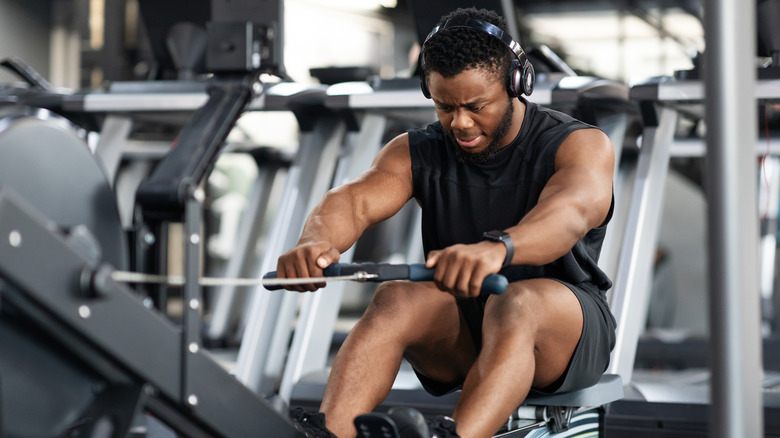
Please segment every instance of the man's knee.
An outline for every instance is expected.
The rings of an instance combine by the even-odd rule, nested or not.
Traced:
[[[418,296],[414,292],[413,287],[409,282],[391,281],[382,283],[379,285],[364,315],[364,318],[379,319],[389,319],[393,321],[394,326],[402,325],[405,320],[414,318],[416,312],[419,312],[421,307],[417,301]]]
[[[491,317],[501,319],[515,319],[522,315],[529,314],[531,317],[537,309],[539,301],[535,290],[524,282],[519,282],[511,284],[504,294],[495,297],[493,305],[488,305],[485,312],[490,312]]]
[[[552,285],[543,280],[527,280],[511,284],[504,294],[491,298],[486,307],[486,321],[491,321],[501,328],[516,328],[520,325],[526,330],[535,330],[541,322],[546,320],[548,313],[555,304],[550,293],[557,284]]]
[[[402,283],[394,281],[381,283],[377,288],[371,301],[370,306],[376,308],[384,310],[382,311],[395,312],[401,310],[406,307],[408,292],[408,286]]]

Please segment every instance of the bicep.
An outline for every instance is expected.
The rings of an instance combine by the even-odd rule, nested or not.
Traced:
[[[412,196],[413,184],[412,186],[411,160],[407,136],[404,134],[393,139],[381,150],[368,170],[352,181],[337,189],[348,194],[352,201],[355,219],[363,223],[365,227],[369,227],[390,217],[399,211]]]

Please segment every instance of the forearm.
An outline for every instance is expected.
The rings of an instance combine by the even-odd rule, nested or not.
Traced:
[[[349,190],[338,188],[328,192],[321,203],[310,214],[304,226],[298,245],[320,241],[329,242],[342,253],[351,247],[365,230],[367,225],[356,208],[356,202]]]
[[[511,236],[515,249],[512,264],[541,265],[549,263],[563,256],[595,226],[602,222],[588,217],[588,209],[573,202],[567,202],[563,199],[559,199],[555,202],[541,203],[531,211],[516,225],[506,230]]]

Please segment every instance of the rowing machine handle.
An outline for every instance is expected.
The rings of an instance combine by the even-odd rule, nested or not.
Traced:
[[[359,264],[335,263],[323,269],[323,276],[328,277],[353,274],[358,271],[365,271],[369,273],[379,274],[379,278],[368,280],[374,282],[393,280],[404,279],[412,281],[433,281],[435,269],[426,267],[421,263],[405,265],[375,264],[370,263]],[[499,295],[505,291],[508,285],[508,281],[505,276],[498,274],[489,274],[483,281],[481,292],[483,296],[491,294]],[[263,278],[276,278],[277,274],[275,270],[266,274]],[[282,289],[282,286],[264,286],[269,290],[277,290]]]

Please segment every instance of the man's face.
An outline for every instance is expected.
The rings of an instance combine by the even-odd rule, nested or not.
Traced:
[[[514,100],[509,98],[502,83],[487,71],[480,69],[468,69],[451,78],[445,78],[436,72],[431,72],[428,81],[431,97],[435,104],[437,116],[445,130],[459,147],[459,156],[465,159],[481,163],[493,157],[497,151],[513,140],[519,128],[519,122],[514,122]],[[511,129],[514,124],[516,129]]]

